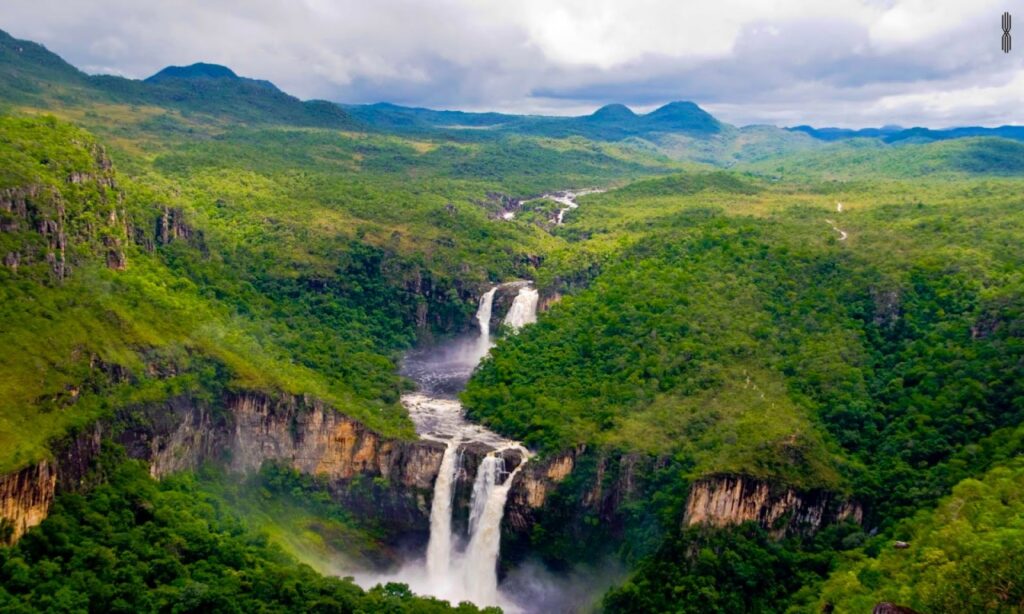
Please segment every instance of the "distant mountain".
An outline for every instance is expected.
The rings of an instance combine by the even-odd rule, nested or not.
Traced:
[[[201,80],[205,79],[218,80],[225,80],[249,83],[275,91],[280,92],[279,88],[269,81],[252,79],[240,77],[229,68],[221,65],[205,63],[197,63],[183,67],[175,66],[169,66],[144,80],[149,83],[166,83],[178,80]]]
[[[609,104],[600,108],[585,119],[594,122],[631,122],[636,120],[637,116],[630,108],[622,104]]]
[[[801,132],[823,141],[837,141],[858,138],[877,138],[887,143],[940,141],[959,138],[985,136],[1000,137],[1024,142],[1024,126],[1003,126],[991,128],[973,126],[935,130],[921,127],[905,128],[898,126],[885,126],[881,128],[848,129],[838,128],[816,128],[806,125],[801,125],[785,129],[794,132]]]
[[[89,76],[85,74],[39,44],[14,38],[0,30],[0,102],[37,104],[44,107],[73,97],[81,102],[151,105],[247,123],[273,123],[341,128],[354,127],[357,123],[338,105],[324,101],[302,101],[281,91],[268,81],[240,77],[227,67],[214,64],[199,63],[183,67],[168,67],[143,81],[108,75]]]
[[[647,130],[653,132],[657,131],[711,134],[721,131],[722,125],[718,120],[692,102],[671,102],[642,117],[642,121]]]
[[[673,102],[645,115],[638,115],[623,104],[609,104],[586,116],[568,117],[438,111],[387,104],[358,105],[344,106],[348,112],[374,128],[419,132],[448,131],[470,128],[488,128],[499,131],[553,137],[581,136],[598,140],[619,140],[668,132],[692,135],[712,135],[722,131],[725,126],[693,102]]]

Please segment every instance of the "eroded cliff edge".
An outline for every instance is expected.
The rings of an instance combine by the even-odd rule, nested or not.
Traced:
[[[326,475],[334,497],[358,510],[376,515],[396,530],[426,529],[430,492],[445,446],[436,442],[388,440],[313,397],[241,393],[227,396],[215,405],[187,396],[179,396],[160,403],[126,409],[53,446],[53,456],[0,478],[0,511],[5,523],[5,541],[12,542],[45,518],[57,493],[87,487],[82,481],[100,452],[102,438],[108,438],[124,446],[129,457],[148,462],[152,476],[159,478],[172,472],[196,468],[205,462],[218,462],[240,473],[256,471],[266,461],[279,461],[301,472]],[[373,489],[352,489],[353,481],[377,478]]]
[[[531,463],[518,475],[510,493],[503,527],[510,561],[514,563],[536,546],[535,526],[541,526],[543,535],[553,530],[570,535],[572,543],[583,544],[605,541],[612,544],[629,538],[630,525],[646,522],[644,515],[653,515],[651,495],[664,491],[664,478],[680,483],[680,468],[673,465],[670,459],[636,454],[615,453],[579,446],[571,450]],[[858,503],[838,493],[823,489],[799,489],[787,484],[743,475],[723,474],[706,476],[681,486],[685,504],[678,521],[684,526],[701,525],[720,528],[750,521],[757,523],[776,538],[813,533],[829,524],[845,521],[862,522],[863,510]]]
[[[428,440],[405,441],[385,438],[313,397],[244,392],[227,395],[214,404],[183,395],[159,403],[126,409],[54,446],[54,456],[0,478],[0,515],[4,520],[4,541],[12,542],[45,518],[58,492],[87,488],[86,478],[105,437],[125,447],[129,457],[148,462],[152,476],[159,478],[177,471],[195,469],[206,462],[217,462],[237,473],[253,473],[269,460],[281,463],[305,474],[325,476],[331,496],[353,513],[378,523],[398,539],[424,541],[428,534],[431,495],[446,445]],[[557,497],[563,516],[596,519],[608,536],[622,538],[626,503],[641,501],[650,488],[650,476],[667,467],[668,460],[634,454],[613,455],[581,446],[540,461],[531,462],[516,476],[506,507],[503,529],[515,552],[517,540],[521,549]],[[858,505],[827,491],[804,491],[747,476],[721,475],[705,477],[691,484],[682,523],[721,527],[753,520],[777,536],[816,531],[825,524],[850,519],[860,523],[863,513]],[[477,467],[488,450],[469,447],[462,451],[455,493],[456,525],[464,524]],[[506,470],[511,471],[523,459],[508,457]]]
[[[314,397],[245,392],[228,395],[213,404],[183,394],[160,403],[128,408],[53,446],[53,456],[0,478],[0,512],[5,528],[4,541],[12,542],[46,518],[56,494],[88,487],[84,481],[99,454],[104,437],[123,446],[130,458],[146,461],[155,479],[213,461],[239,474],[254,473],[267,461],[279,462],[304,474],[323,476],[333,499],[357,516],[381,525],[397,541],[427,541],[433,487],[446,445],[437,441],[387,439]],[[491,449],[482,444],[467,444],[461,452],[456,488],[456,519],[464,524],[468,516],[469,497],[480,461]],[[506,472],[515,468],[523,459],[512,453],[506,455]]]

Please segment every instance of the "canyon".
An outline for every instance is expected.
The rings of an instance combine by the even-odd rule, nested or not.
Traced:
[[[401,371],[418,383],[419,390],[402,397],[420,437],[416,441],[384,438],[344,414],[344,408],[334,408],[313,397],[246,391],[230,393],[212,403],[184,395],[123,411],[55,445],[53,456],[0,478],[0,512],[8,529],[5,541],[13,542],[44,519],[58,493],[88,489],[89,468],[106,438],[123,445],[129,456],[147,462],[155,479],[215,461],[237,473],[252,473],[269,461],[282,463],[304,474],[324,476],[333,499],[357,516],[375,520],[396,540],[424,549],[424,560],[384,574],[351,571],[368,584],[386,579],[406,582],[417,591],[451,599],[516,608],[499,590],[499,562],[502,534],[523,541],[543,515],[551,497],[584,461],[596,467],[576,505],[596,513],[614,537],[622,505],[637,498],[643,476],[665,463],[665,459],[580,447],[534,460],[524,447],[465,419],[456,395],[491,345],[491,324],[497,319],[511,333],[535,321],[540,295],[528,282],[513,282],[489,289],[481,295],[476,320],[480,331],[409,352]],[[860,522],[862,509],[830,492],[806,492],[746,476],[714,475],[693,482],[682,523],[720,527],[754,520],[778,537],[797,532],[813,532],[825,524],[849,518]]]

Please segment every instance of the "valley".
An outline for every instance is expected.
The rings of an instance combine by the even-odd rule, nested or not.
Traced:
[[[887,601],[920,611],[1016,611],[1024,601],[1019,519],[1024,400],[1024,169],[1017,130],[853,133],[726,124],[692,102],[672,102],[642,115],[616,104],[573,118],[299,101],[271,84],[211,63],[167,68],[144,80],[86,75],[40,45],[0,33],[0,608],[6,611],[318,611],[461,612],[866,611]]]

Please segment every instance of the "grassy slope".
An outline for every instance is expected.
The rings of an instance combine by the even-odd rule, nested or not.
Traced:
[[[819,152],[800,152],[752,163],[741,167],[758,173],[785,179],[830,179],[837,180],[930,177],[944,177],[960,178],[979,175],[1004,176],[1018,176],[1024,169],[1024,145],[1017,141],[995,137],[972,137],[923,144],[903,143],[888,145],[873,139],[860,139],[828,145]]]
[[[805,608],[809,612],[818,612],[828,603],[838,612],[868,611],[879,602],[892,602],[923,612],[965,612],[970,611],[1015,612],[1024,606],[1024,497],[1024,463],[1015,460],[975,478],[966,479],[955,486],[951,495],[943,499],[936,509],[921,512],[897,527],[893,536],[910,544],[906,549],[894,549],[891,539],[847,554],[844,562],[825,584],[819,600]]]
[[[417,140],[319,128],[233,126],[231,118],[185,115],[175,110],[77,100],[58,108],[58,116],[94,128],[114,158],[117,190],[133,226],[153,241],[153,230],[165,206],[177,209],[202,240],[158,245],[153,253],[122,236],[130,265],[124,273],[102,267],[102,236],[84,231],[73,237],[75,267],[62,283],[50,283],[42,265],[23,267],[2,285],[12,327],[3,332],[10,347],[0,401],[5,451],[0,466],[9,470],[45,455],[47,441],[122,404],[208,387],[212,377],[219,385],[317,394],[384,434],[407,437],[412,431],[398,404],[393,354],[422,334],[462,324],[474,308],[453,295],[455,287],[471,290],[490,281],[535,275],[530,261],[561,244],[532,223],[496,221],[488,191],[528,194],[569,185],[621,180],[664,170],[662,163],[613,147],[584,141],[511,138],[479,145]],[[65,180],[72,167],[88,168],[95,137],[47,115],[30,120],[8,116],[0,128],[7,143],[2,187],[51,186],[70,204],[69,225],[93,230],[90,196]],[[216,373],[149,382],[144,376],[116,396],[110,388],[82,387],[94,357],[142,375],[147,362],[139,354],[164,354],[185,373],[198,361]],[[425,331],[414,328],[417,311],[428,301],[433,315]],[[81,387],[85,393],[71,403],[60,398]],[[40,115],[38,107],[21,106],[25,118]],[[420,297],[410,288],[427,287],[432,294]],[[30,241],[29,233],[3,241]]]
[[[907,472],[940,466],[952,451],[1016,420],[1014,361],[1022,350],[1013,328],[995,326],[1001,333],[970,339],[980,321],[1012,322],[1022,287],[1020,253],[1008,248],[1022,232],[1017,180],[935,181],[911,184],[886,179],[872,184],[772,184],[734,175],[710,174],[651,180],[585,199],[560,232],[593,252],[603,268],[591,287],[556,306],[540,323],[499,347],[471,383],[465,399],[473,415],[548,449],[579,441],[602,442],[626,449],[682,454],[694,460],[696,473],[740,470],[808,483],[836,483],[829,450],[838,443],[854,457],[839,463],[870,464],[884,476],[879,484],[862,474],[857,489],[868,499],[892,497],[912,510],[915,498],[935,499],[951,482],[914,485]],[[787,457],[786,441],[806,435],[811,470]],[[885,324],[885,293],[892,293],[900,327]],[[842,243],[826,220],[832,220],[850,234]],[[550,280],[565,276],[558,269],[545,272]],[[943,353],[929,354],[928,347],[945,346]],[[885,470],[877,454],[893,460]],[[964,425],[965,406],[975,413]],[[571,266],[553,258],[550,266]]]

